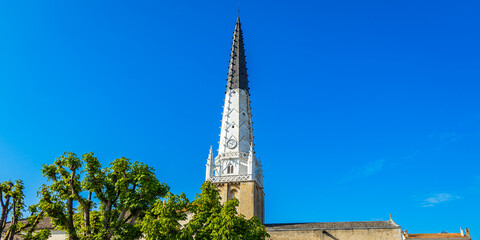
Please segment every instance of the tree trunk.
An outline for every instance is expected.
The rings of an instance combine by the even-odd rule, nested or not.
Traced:
[[[73,215],[74,215],[73,210],[73,200],[72,198],[68,198],[67,201],[67,224],[67,231],[70,240],[79,240],[78,236],[77,235],[76,230],[74,226]]]
[[[4,208],[2,208],[2,210],[0,218],[0,233],[3,232],[4,229],[6,225],[6,219],[7,211],[6,207]]]
[[[4,239],[7,240],[13,240],[13,238],[15,234],[14,229],[15,231],[14,225],[16,225],[17,221],[17,217],[15,213],[16,213],[16,202],[14,198],[13,200],[13,213],[10,224],[9,228],[6,234]]]
[[[2,198],[2,210],[0,218],[0,232],[1,234],[4,230],[6,226],[6,222],[9,211],[9,208],[10,196],[8,195],[5,196],[6,200],[4,204]],[[3,197],[2,195],[1,197]]]

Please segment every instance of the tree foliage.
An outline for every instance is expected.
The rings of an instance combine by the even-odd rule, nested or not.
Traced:
[[[42,186],[39,191],[39,208],[44,211],[50,217],[57,228],[66,231],[70,239],[74,240],[81,239],[138,239],[141,235],[140,228],[136,221],[144,215],[147,210],[151,208],[155,201],[166,195],[169,189],[167,185],[158,181],[152,168],[141,162],[132,162],[124,157],[116,159],[105,168],[101,168],[101,164],[92,153],[85,153],[80,160],[74,153],[66,152],[52,164],[43,166],[42,173],[52,184]]]
[[[187,219],[186,209],[188,206],[189,202],[184,193],[180,195],[174,195],[169,193],[164,201],[157,200],[155,204],[151,210],[147,212],[141,223],[141,230],[147,240],[162,239],[182,239],[182,227],[179,221],[183,221]]]
[[[50,165],[43,165],[42,172],[49,182],[41,186],[38,192],[39,203],[29,207],[30,216],[22,221],[22,212],[25,211],[23,184],[20,180],[13,183],[9,181],[0,184],[0,201],[2,209],[0,217],[0,230],[5,231],[7,218],[12,220],[3,240],[12,240],[14,235],[21,233],[25,240],[46,240],[50,235],[49,230],[35,231],[35,227],[43,217],[49,217],[56,228],[65,231],[71,240],[103,240],[118,239],[133,240],[143,236],[148,240],[172,239],[187,240],[210,240],[241,239],[264,240],[268,235],[265,227],[256,216],[248,220],[237,212],[238,200],[234,198],[222,205],[220,196],[215,185],[208,181],[202,184],[201,191],[191,204],[184,193],[177,195],[170,193],[167,185],[158,181],[152,168],[143,163],[133,162],[124,157],[116,159],[103,169],[97,158],[91,153],[84,154],[81,159],[71,152],[66,152]]]
[[[237,199],[228,200],[223,206],[220,202],[221,198],[214,184],[208,181],[202,184],[201,191],[192,203],[188,204],[188,200],[183,194],[179,196],[171,194],[166,202],[157,201],[153,208],[146,215],[141,224],[143,232],[147,240],[176,239],[188,240],[192,239],[203,240],[246,239],[257,240],[264,240],[268,235],[265,227],[256,216],[247,220],[243,215],[239,215],[236,209],[239,203]],[[187,219],[186,210],[192,214],[192,219],[183,227],[177,222]]]
[[[1,207],[0,222],[0,233],[5,232],[3,239],[6,240],[12,240],[14,236],[20,234],[22,231],[25,232],[24,238],[32,240],[42,240],[46,239],[50,236],[50,232],[47,228],[38,232],[34,232],[38,223],[44,216],[43,212],[38,210],[36,205],[32,205],[28,209],[31,215],[23,221],[19,221],[23,218],[23,212],[26,208],[24,201],[25,196],[23,191],[25,186],[21,180],[16,180],[15,182],[9,181],[2,182],[0,185],[0,203]],[[7,229],[7,221],[10,220],[10,221]]]

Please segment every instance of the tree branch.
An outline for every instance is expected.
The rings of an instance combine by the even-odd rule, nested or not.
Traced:
[[[31,227],[31,230],[30,228],[29,232],[31,231],[33,232],[41,219],[43,219],[44,211],[42,210],[35,218],[33,222],[28,222],[23,226],[22,226],[21,230],[27,229],[27,228]]]
[[[67,222],[68,234],[69,234],[71,239],[78,239],[74,225],[74,221],[73,217],[74,213],[73,208],[73,201],[74,199],[70,196],[68,196],[67,201]],[[75,168],[72,172],[71,177],[69,181],[70,185],[70,188],[74,188],[73,180],[75,175]]]
[[[139,216],[139,212],[135,213],[131,212],[131,214],[125,219],[125,223],[127,223],[131,218],[130,224],[134,224],[134,223],[138,217]]]
[[[117,219],[117,222],[119,222],[124,219],[125,215],[127,211],[126,207],[125,209],[122,210]]]
[[[2,210],[0,218],[0,233],[3,232],[4,229],[6,225],[6,221],[8,217],[8,215],[11,210],[12,209],[8,207],[9,205],[11,195],[7,195],[5,196],[6,200],[5,199],[6,203],[2,206]]]
[[[95,193],[98,199],[104,204],[106,204],[106,199],[102,191],[101,190],[101,186],[102,186],[97,180],[97,176],[94,175],[94,173],[91,179],[92,179],[94,183],[94,187],[95,186],[93,190]]]
[[[13,213],[13,215],[10,224],[9,228],[4,238],[4,239],[9,240],[13,240],[13,235],[14,237],[17,222],[18,218],[18,217],[16,214],[16,205],[17,201],[14,199],[12,203]]]
[[[0,203],[2,207],[2,209],[3,209],[5,205],[3,199],[3,192],[0,188]]]
[[[112,204],[111,201],[107,201],[107,204],[105,205],[104,218],[104,230],[107,230],[108,228],[109,223],[110,219],[110,216],[109,216],[111,209]]]
[[[76,169],[73,169],[71,175],[70,181],[70,185],[71,191],[74,196],[76,196],[76,200],[82,205],[83,209],[84,227],[89,230],[86,230],[88,231],[83,234],[87,236],[90,232],[89,227],[90,229],[90,203],[86,201],[83,197],[81,197],[77,190],[75,188],[75,183]],[[91,197],[91,193],[90,191],[90,196],[88,197]]]
[[[138,218],[139,214],[136,214],[132,219],[130,222],[130,224],[135,224],[136,219]]]

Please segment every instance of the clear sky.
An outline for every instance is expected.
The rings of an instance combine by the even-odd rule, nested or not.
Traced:
[[[267,223],[386,220],[391,213],[395,221],[410,232],[458,232],[460,227],[470,227],[474,236],[480,237],[480,61],[480,1],[359,1],[349,0],[327,1],[259,1],[241,0],[241,13],[250,82],[256,151],[264,165]],[[51,163],[66,150],[81,154],[92,151],[105,164],[121,156],[148,163],[155,168],[158,178],[170,185],[174,193],[186,192],[192,201],[205,177],[205,165],[210,145],[217,146],[232,34],[237,14],[237,1],[34,1],[11,0],[0,3],[0,181],[22,178],[26,183],[27,203],[34,203],[37,189],[45,181],[40,172],[41,165]]]

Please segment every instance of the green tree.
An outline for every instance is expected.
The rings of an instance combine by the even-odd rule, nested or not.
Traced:
[[[188,200],[183,196],[170,195],[169,201],[164,202],[158,201],[155,205],[147,214],[141,224],[143,232],[147,240],[177,239],[188,240],[192,239],[203,240],[238,239],[261,240],[265,239],[268,235],[265,227],[256,216],[247,220],[243,215],[239,215],[236,209],[239,203],[237,199],[228,200],[223,206],[220,202],[221,199],[216,187],[213,183],[207,181],[202,184],[201,191],[192,203],[188,204]],[[180,220],[187,220],[186,211],[189,211],[193,216],[191,220],[182,228],[178,222]]]
[[[179,221],[183,221],[187,219],[186,209],[188,206],[189,202],[184,193],[180,195],[174,195],[169,193],[164,201],[157,200],[153,208],[147,212],[141,223],[141,230],[147,240],[164,239],[181,239],[182,235],[182,227]]]
[[[2,182],[0,185],[0,203],[1,207],[0,222],[0,234],[5,231],[4,240],[12,240],[15,235],[19,235],[21,232],[25,232],[24,239],[40,240],[47,239],[50,235],[50,231],[46,229],[35,233],[34,231],[38,223],[44,216],[43,212],[39,211],[35,204],[29,207],[30,216],[22,221],[20,221],[23,217],[23,212],[25,209],[25,205],[24,200],[25,196],[23,191],[25,186],[21,180],[14,181],[16,182],[8,181]],[[7,220],[10,219],[9,225],[7,230]]]
[[[75,240],[80,239],[138,239],[141,235],[140,228],[136,221],[144,215],[146,211],[152,207],[156,200],[165,196],[169,189],[167,185],[158,181],[152,168],[141,162],[132,162],[124,157],[116,159],[105,168],[101,168],[101,164],[92,153],[85,153],[80,160],[74,153],[66,152],[52,164],[43,166],[42,173],[52,183],[48,185],[43,185],[39,192],[39,208],[45,212],[52,220],[56,227],[67,232],[69,239]]]

